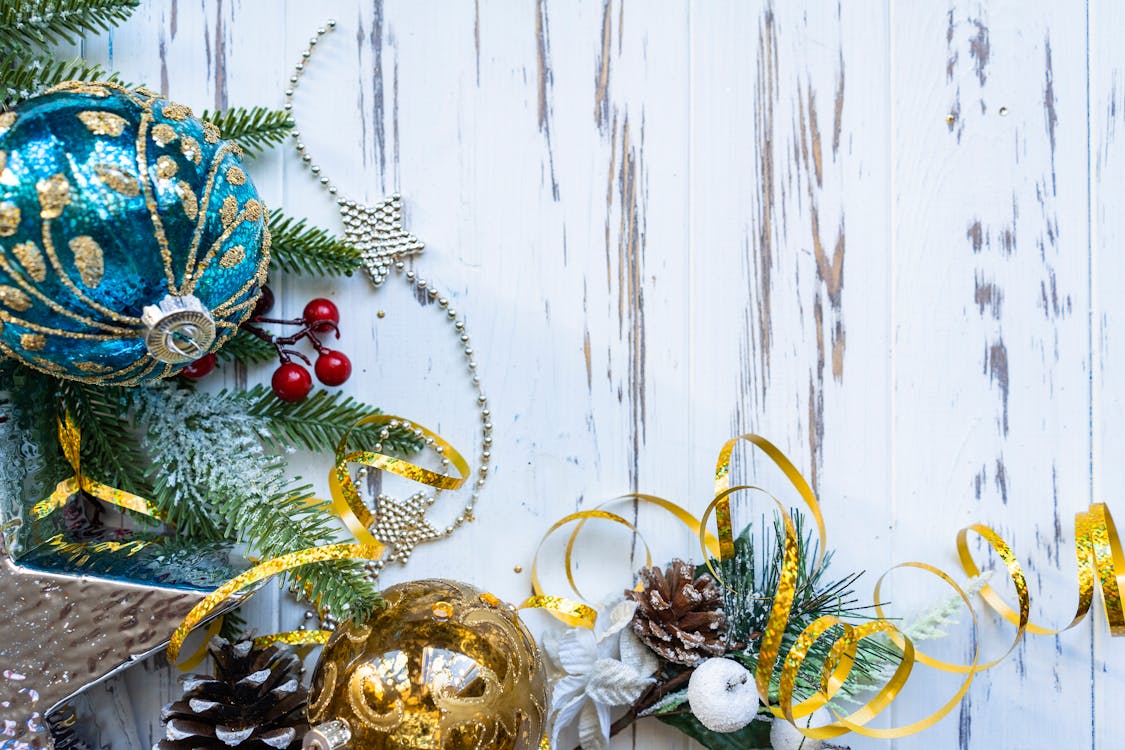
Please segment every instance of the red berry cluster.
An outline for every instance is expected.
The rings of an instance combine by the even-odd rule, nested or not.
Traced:
[[[285,402],[298,402],[307,397],[313,386],[312,379],[306,367],[292,359],[296,357],[311,365],[310,358],[292,347],[303,339],[309,339],[317,353],[317,360],[313,367],[318,380],[326,386],[341,386],[350,376],[352,367],[349,358],[342,352],[325,347],[318,336],[333,333],[339,339],[339,310],[333,302],[324,298],[313,299],[305,305],[301,319],[288,320],[266,317],[273,307],[274,297],[269,287],[263,287],[261,297],[250,318],[241,328],[274,346],[278,354],[280,365],[272,376],[271,387],[277,397]],[[215,367],[215,354],[208,354],[183,368],[180,373],[190,378],[202,378]],[[268,324],[298,326],[297,332],[287,336],[274,336],[258,326],[263,323]]]

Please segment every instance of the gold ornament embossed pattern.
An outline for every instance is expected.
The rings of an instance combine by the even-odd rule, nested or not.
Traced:
[[[404,748],[430,748],[434,750],[532,750],[541,746],[547,697],[545,676],[537,647],[513,610],[493,596],[462,583],[443,580],[427,580],[396,585],[383,593],[388,605],[363,622],[342,624],[326,645],[313,680],[309,709],[312,723],[344,718],[352,729],[355,746],[371,750],[400,750]]]

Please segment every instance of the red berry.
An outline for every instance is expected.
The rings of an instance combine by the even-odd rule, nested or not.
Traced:
[[[352,366],[349,358],[341,352],[329,349],[323,349],[316,360],[315,371],[317,378],[324,384],[330,386],[340,386],[350,377]]]
[[[281,400],[287,402],[297,402],[302,400],[308,395],[312,388],[312,379],[306,368],[299,364],[292,362],[285,362],[273,374],[271,384],[275,395]]]
[[[330,300],[323,298],[317,298],[310,301],[305,307],[303,313],[304,322],[316,333],[324,333],[332,330],[335,324],[339,324],[340,316],[337,306]]]
[[[191,379],[197,379],[202,378],[209,374],[214,368],[216,364],[216,357],[214,353],[209,353],[192,362],[189,363],[181,369],[180,374]]]
[[[259,298],[252,312],[252,317],[260,316],[268,314],[274,308],[275,298],[273,292],[268,286],[262,285]]]

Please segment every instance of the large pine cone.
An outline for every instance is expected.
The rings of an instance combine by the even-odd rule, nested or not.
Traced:
[[[293,653],[274,646],[256,650],[249,640],[234,644],[217,638],[209,645],[216,667],[215,677],[191,675],[184,677],[184,698],[163,708],[162,718],[166,726],[166,738],[155,744],[153,750],[217,750],[234,747],[244,750],[287,750],[300,747],[305,733],[310,729],[304,716],[308,693],[299,680],[300,661]]]
[[[729,623],[722,609],[722,591],[710,574],[695,578],[695,566],[679,559],[672,561],[666,572],[658,567],[643,568],[639,573],[643,586],[643,591],[626,590],[625,595],[638,603],[632,622],[633,630],[641,640],[665,660],[692,667],[707,657],[722,655],[726,650],[724,639]]]

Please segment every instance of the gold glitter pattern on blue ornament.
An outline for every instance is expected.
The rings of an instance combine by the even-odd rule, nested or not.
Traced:
[[[211,352],[229,338],[254,307],[268,268],[268,215],[233,143],[223,141],[217,126],[199,121],[188,107],[165,100],[156,93],[108,82],[67,82],[0,115],[0,352],[36,369],[87,383],[133,385],[175,374],[183,363],[163,361],[145,342],[154,319],[144,317],[145,308],[164,308],[162,302],[182,300],[212,318],[216,335],[206,350]]]

